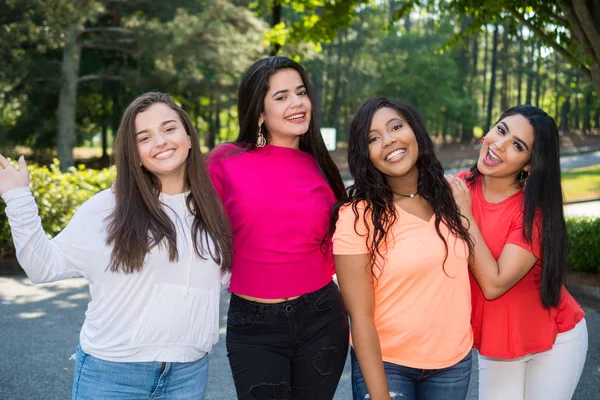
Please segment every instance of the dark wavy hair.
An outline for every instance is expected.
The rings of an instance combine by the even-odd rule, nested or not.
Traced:
[[[158,92],[149,92],[138,97],[128,106],[123,115],[114,144],[115,161],[117,173],[114,185],[116,201],[115,209],[108,218],[108,231],[107,244],[112,246],[109,269],[114,272],[120,271],[131,273],[142,270],[145,257],[154,247],[164,245],[168,248],[170,262],[178,260],[177,240],[175,226],[165,211],[159,199],[161,184],[159,178],[141,165],[136,139],[135,119],[138,114],[159,103],[164,104],[176,112],[191,142],[191,147],[186,161],[185,182],[191,193],[186,198],[187,208],[194,217],[192,228],[192,238],[196,255],[205,260],[208,253],[216,263],[220,264],[223,271],[231,269],[232,241],[230,224],[209,177],[200,148],[197,134],[187,113],[174,102],[169,95]],[[204,242],[209,243],[212,238],[213,246],[203,246]]]
[[[436,219],[435,224],[436,231],[445,246],[444,264],[448,255],[448,244],[440,229],[440,225],[443,221],[454,236],[464,241],[472,254],[473,243],[467,229],[463,226],[459,209],[454,200],[451,189],[444,176],[443,167],[435,155],[433,143],[426,129],[420,113],[411,105],[402,101],[379,97],[368,100],[359,107],[352,121],[348,134],[348,165],[355,183],[348,188],[344,197],[335,204],[329,231],[334,232],[340,208],[345,205],[351,205],[355,215],[354,229],[359,234],[356,228],[360,217],[357,205],[362,202],[366,203],[363,219],[364,224],[367,228],[366,241],[375,277],[375,267],[382,271],[383,265],[377,265],[377,256],[385,259],[382,249],[386,243],[387,233],[398,217],[393,198],[393,193],[388,184],[385,175],[376,168],[369,158],[369,150],[368,135],[374,114],[381,108],[389,108],[398,112],[411,127],[416,137],[419,153],[416,163],[418,171],[418,193],[432,205]],[[369,231],[369,222],[373,225],[373,232]]]
[[[523,237],[531,244],[533,229],[539,229],[542,245],[542,280],[540,288],[540,296],[545,307],[557,306],[560,300],[560,296],[565,273],[567,238],[564,218],[560,168],[560,153],[559,133],[553,118],[541,109],[530,105],[518,105],[505,111],[497,123],[510,116],[520,115],[528,120],[534,131],[534,140],[529,171],[522,171],[516,175],[516,185],[521,172],[527,179],[527,183],[523,189],[524,193],[523,212]],[[470,170],[471,174],[467,179],[468,185],[473,186],[481,175],[476,163]],[[533,227],[537,210],[541,213],[541,227]]]
[[[285,69],[292,69],[298,72],[304,83],[308,96],[312,98],[312,92],[306,70],[298,63],[286,57],[273,56],[259,60],[250,66],[243,77],[238,92],[238,104],[239,134],[235,141],[236,144],[246,149],[254,149],[257,139],[259,117],[264,111],[264,100],[269,90],[269,81],[274,74]],[[299,149],[314,156],[321,171],[338,200],[344,194],[344,185],[339,171],[332,159],[326,147],[317,124],[315,107],[312,107],[310,124],[307,132],[300,137]],[[262,130],[269,141],[268,128],[263,123]]]

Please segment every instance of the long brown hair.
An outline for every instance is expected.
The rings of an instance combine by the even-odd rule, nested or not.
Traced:
[[[157,103],[165,104],[176,112],[191,141],[191,146],[185,167],[185,182],[190,191],[186,201],[187,208],[194,217],[192,228],[192,237],[196,254],[202,259],[206,259],[207,252],[223,271],[231,269],[232,244],[231,239],[231,227],[207,172],[196,132],[187,113],[171,100],[169,95],[157,92],[150,92],[140,96],[133,101],[124,112],[114,144],[114,154],[117,171],[115,185],[116,206],[109,218],[107,244],[113,246],[109,268],[114,272],[121,271],[131,273],[142,270],[145,256],[156,246],[167,245],[169,252],[169,258],[171,262],[178,260],[178,253],[175,226],[165,211],[159,199],[161,188],[160,180],[154,174],[142,167],[135,137],[135,119],[137,115]],[[205,249],[203,243],[209,244],[212,238],[213,245]]]

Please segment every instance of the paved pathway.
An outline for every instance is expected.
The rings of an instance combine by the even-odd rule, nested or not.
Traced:
[[[89,297],[86,281],[80,278],[44,285],[34,285],[24,276],[0,277],[0,400],[62,400],[70,398],[74,361],[69,359],[75,350]],[[588,400],[597,399],[600,386],[600,303],[596,300],[577,298],[584,306],[589,331],[590,343],[586,366],[575,396],[573,400]],[[210,361],[207,400],[231,400],[236,398],[225,351],[224,338],[224,328],[221,328],[221,339],[210,355]],[[347,364],[334,400],[351,400],[350,371]],[[468,400],[477,400],[477,370],[474,364]],[[221,299],[221,326],[225,326],[228,295],[224,293]]]

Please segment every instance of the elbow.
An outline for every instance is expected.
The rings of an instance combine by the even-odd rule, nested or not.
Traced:
[[[482,285],[482,291],[484,296],[486,300],[494,300],[502,296],[506,291],[504,288],[496,286],[487,286],[483,287]]]

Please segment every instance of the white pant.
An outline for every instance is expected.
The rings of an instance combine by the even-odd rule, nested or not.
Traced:
[[[559,334],[552,349],[515,359],[503,359],[491,358],[479,355],[479,400],[567,400],[571,399],[581,376],[588,348],[588,334],[585,319],[582,319],[572,330]]]

